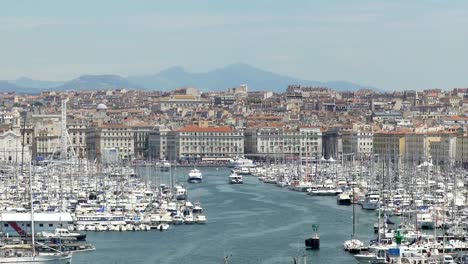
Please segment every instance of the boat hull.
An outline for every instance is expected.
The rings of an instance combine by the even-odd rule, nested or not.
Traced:
[[[45,264],[71,264],[72,258],[73,257],[69,254],[65,254],[67,255],[54,255],[46,256],[48,255],[43,256],[29,257],[6,257],[0,258],[0,263],[24,263]]]

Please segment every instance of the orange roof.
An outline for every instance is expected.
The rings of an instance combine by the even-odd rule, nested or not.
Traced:
[[[201,127],[194,125],[188,125],[178,130],[178,132],[233,132],[234,130],[231,126],[227,126],[211,127]]]

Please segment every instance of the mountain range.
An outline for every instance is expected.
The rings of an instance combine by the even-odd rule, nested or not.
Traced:
[[[91,90],[114,89],[121,88],[165,91],[174,89],[178,87],[189,86],[196,87],[203,91],[219,91],[242,84],[247,84],[250,90],[256,91],[263,90],[267,90],[277,92],[284,92],[288,85],[296,84],[299,85],[327,87],[340,91],[353,91],[365,88],[377,90],[375,87],[364,86],[346,81],[338,81],[324,82],[304,80],[263,70],[243,63],[237,63],[202,73],[191,73],[179,66],[166,69],[156,74],[124,77],[117,75],[84,75],[74,79],[65,82],[43,81],[22,77],[18,79],[10,81],[0,81],[0,92],[37,93],[44,91]]]

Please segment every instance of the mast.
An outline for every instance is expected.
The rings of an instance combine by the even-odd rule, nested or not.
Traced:
[[[35,249],[35,237],[34,218],[33,197],[32,190],[32,170],[31,161],[29,164],[29,182],[30,204],[31,224],[31,228],[32,246],[33,258],[34,258],[36,254]]]

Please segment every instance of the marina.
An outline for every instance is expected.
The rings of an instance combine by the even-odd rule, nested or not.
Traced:
[[[185,258],[191,258],[193,263],[219,263],[226,257],[230,263],[289,263],[293,259],[304,258],[309,263],[391,263],[399,257],[388,254],[397,248],[401,258],[409,263],[455,263],[468,253],[465,200],[466,194],[464,171],[459,169],[448,182],[440,171],[444,167],[419,166],[411,174],[395,171],[384,162],[368,162],[351,160],[283,163],[279,161],[255,165],[243,158],[243,162],[233,166],[211,167],[168,166],[162,170],[160,166],[100,166],[79,160],[80,166],[71,161],[44,162],[26,169],[30,173],[33,188],[28,191],[26,177],[21,177],[20,167],[5,168],[2,179],[4,183],[0,229],[4,237],[3,242],[11,246],[36,243],[38,252],[75,252],[73,263],[90,263],[108,250],[124,251],[125,243],[130,243],[133,249],[149,258],[142,262],[183,263]],[[30,241],[31,230],[28,195],[34,208],[35,243]],[[404,188],[402,184],[409,175],[414,189]],[[384,176],[401,173],[399,180]],[[156,252],[153,246],[164,249]]]
[[[208,220],[206,224],[198,226],[182,225],[172,228],[167,232],[88,232],[88,238],[96,247],[96,251],[74,255],[74,263],[92,263],[96,259],[103,259],[103,263],[129,263],[124,260],[131,260],[136,263],[223,263],[224,256],[229,256],[229,263],[292,263],[294,257],[301,257],[306,254],[309,263],[355,263],[353,256],[343,250],[341,245],[343,241],[349,238],[351,233],[351,207],[338,206],[335,200],[328,197],[309,198],[303,194],[263,184],[255,177],[244,177],[243,185],[227,184],[226,179],[231,173],[228,168],[201,168],[204,178],[203,184],[188,185],[189,196],[192,200],[201,202]],[[368,241],[374,236],[372,228],[376,213],[367,211],[358,211],[357,238]],[[312,225],[315,223],[319,224],[319,232],[321,236],[320,251],[305,251],[304,240],[312,236]],[[184,180],[190,168],[177,168],[176,174],[180,182]],[[132,250],[127,250],[128,245],[132,245]]]

